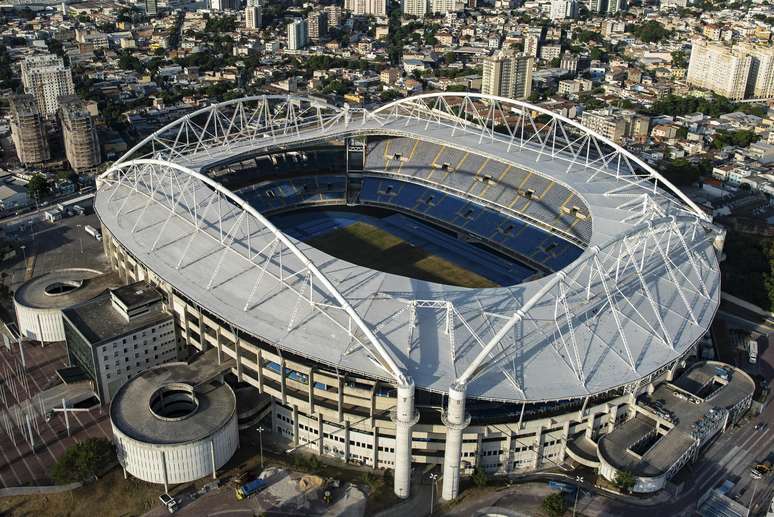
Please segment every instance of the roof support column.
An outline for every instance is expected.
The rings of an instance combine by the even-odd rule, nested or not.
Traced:
[[[310,369],[308,376],[308,402],[310,410],[310,414],[314,414],[315,410],[314,397],[314,370]]]
[[[340,376],[338,379],[337,405],[337,414],[338,422],[343,422],[343,411],[344,395],[344,391],[345,381],[343,376]]]
[[[349,420],[344,422],[344,459],[345,463],[349,463],[350,459],[350,425]]]
[[[410,493],[412,450],[412,431],[419,418],[414,407],[414,394],[415,388],[412,380],[408,380],[407,384],[397,386],[397,406],[390,415],[396,427],[395,436],[395,452],[394,493],[399,497],[404,499],[408,497]],[[374,446],[374,467],[378,466],[376,460],[377,440],[375,435]]]
[[[542,447],[543,437],[542,438],[543,430],[543,426],[539,425],[536,430],[534,445],[534,449],[535,455],[533,467],[535,469],[539,468],[542,462],[543,446]]]
[[[299,428],[298,413],[298,409],[297,405],[293,405],[293,445],[298,447],[299,441]]]
[[[442,416],[442,420],[447,429],[446,434],[442,490],[442,500],[449,501],[455,499],[459,492],[459,484],[462,448],[462,433],[470,422],[470,416],[466,414],[465,404],[466,400],[466,384],[457,384],[449,388],[447,411]]]
[[[608,414],[608,419],[607,432],[609,433],[613,431],[615,427],[616,420],[618,411],[618,407],[619,406],[615,405],[610,408],[609,416]]]
[[[562,447],[559,458],[560,458],[560,463],[564,461],[566,457],[566,452],[570,434],[570,421],[566,421],[563,427],[563,431],[561,443],[562,443]]]
[[[379,430],[378,426],[374,426],[372,431],[373,435],[372,463],[374,469],[378,468],[378,453],[379,433],[378,435]]]
[[[323,416],[321,412],[318,415],[318,453],[320,456],[324,455],[324,425]]]
[[[257,371],[259,392],[263,394],[264,392],[264,387],[263,366],[264,364],[262,356],[262,349],[259,348],[257,354]]]

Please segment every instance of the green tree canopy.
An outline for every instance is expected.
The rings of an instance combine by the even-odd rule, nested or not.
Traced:
[[[39,201],[49,193],[50,187],[47,178],[43,175],[38,173],[33,175],[30,179],[27,185],[27,188],[29,196]]]
[[[54,480],[59,484],[64,484],[87,481],[115,462],[116,458],[115,451],[111,442],[103,438],[89,438],[68,448],[59,460],[53,465],[51,473]]]
[[[646,43],[656,43],[666,38],[670,35],[669,31],[665,29],[663,25],[657,21],[653,20],[649,20],[642,24],[636,25],[631,32],[640,40]]]
[[[721,130],[715,134],[712,143],[713,148],[720,149],[729,145],[739,147],[746,147],[757,140],[761,137],[750,130],[725,131]]]
[[[623,470],[619,470],[616,474],[614,481],[614,483],[621,491],[626,492],[630,492],[634,486],[636,481],[633,474],[631,472]]]
[[[563,492],[555,492],[545,497],[542,503],[542,507],[545,513],[550,517],[561,517],[567,510],[567,504]]]

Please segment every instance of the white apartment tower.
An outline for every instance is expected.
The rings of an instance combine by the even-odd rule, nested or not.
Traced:
[[[530,96],[531,92],[532,74],[534,62],[532,57],[521,55],[515,55],[502,52],[498,53],[485,59],[483,67],[482,93],[497,96],[516,99],[524,99]]]
[[[402,0],[403,15],[407,15],[414,16],[421,18],[427,14],[428,10],[428,0]]]
[[[387,4],[386,0],[345,0],[344,6],[346,10],[352,12],[352,14],[360,16],[368,16],[383,17],[387,16]]]
[[[707,89],[733,100],[740,100],[745,98],[753,58],[741,48],[737,49],[731,49],[720,44],[711,44],[701,39],[694,39],[687,75],[687,81],[692,85]]]
[[[746,91],[746,98],[768,99],[774,98],[774,47],[768,46],[757,45],[750,43],[742,43],[735,47],[738,51],[743,52],[751,57],[751,62]]]
[[[308,39],[308,25],[306,20],[302,19],[297,19],[287,25],[287,48],[290,50],[298,50],[302,49],[307,45]]]
[[[456,0],[430,0],[431,13],[436,14],[444,14],[451,13],[459,11],[463,9],[463,4]]]
[[[65,67],[61,58],[53,54],[40,54],[27,57],[21,64],[21,78],[26,93],[34,96],[41,114],[46,117],[51,117],[55,115],[59,107],[58,98],[62,96],[74,95],[75,92],[70,69]]]
[[[554,20],[572,19],[576,17],[577,13],[577,5],[576,0],[552,0],[550,14],[550,18]]]
[[[262,24],[262,8],[260,4],[256,5],[251,5],[247,4],[249,5],[245,8],[245,25],[247,29],[252,30],[256,30],[261,28]]]
[[[589,0],[589,7],[590,11],[598,13],[607,13],[614,14],[618,12],[627,10],[628,4],[627,0]]]

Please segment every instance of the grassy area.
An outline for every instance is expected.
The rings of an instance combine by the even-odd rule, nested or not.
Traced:
[[[364,222],[358,222],[311,240],[309,244],[327,253],[352,263],[390,273],[444,284],[475,288],[498,287],[495,283],[481,276],[411,244],[386,231]]]
[[[124,481],[121,469],[116,468],[94,483],[73,491],[55,494],[32,496],[4,497],[0,499],[0,515],[7,516],[66,517],[97,516],[104,517],[119,516],[123,517],[141,515],[160,503],[158,497],[163,490],[160,486],[130,478]]]

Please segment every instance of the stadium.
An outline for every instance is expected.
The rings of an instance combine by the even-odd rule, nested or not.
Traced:
[[[102,224],[106,255],[125,282],[146,280],[165,291],[182,339],[197,350],[216,349],[218,360],[234,359],[236,378],[271,397],[271,430],[296,447],[393,472],[396,495],[408,497],[413,464],[443,465],[443,498],[456,498],[460,477],[478,468],[500,474],[541,469],[572,460],[598,469],[597,441],[640,412],[637,400],[665,381],[671,381],[705,335],[720,303],[719,257],[724,235],[704,212],[663,177],[625,149],[569,119],[524,102],[479,94],[435,93],[406,98],[372,109],[332,106],[315,98],[272,96],[244,98],[209,106],[171,123],[139,143],[99,178],[95,207]]]

